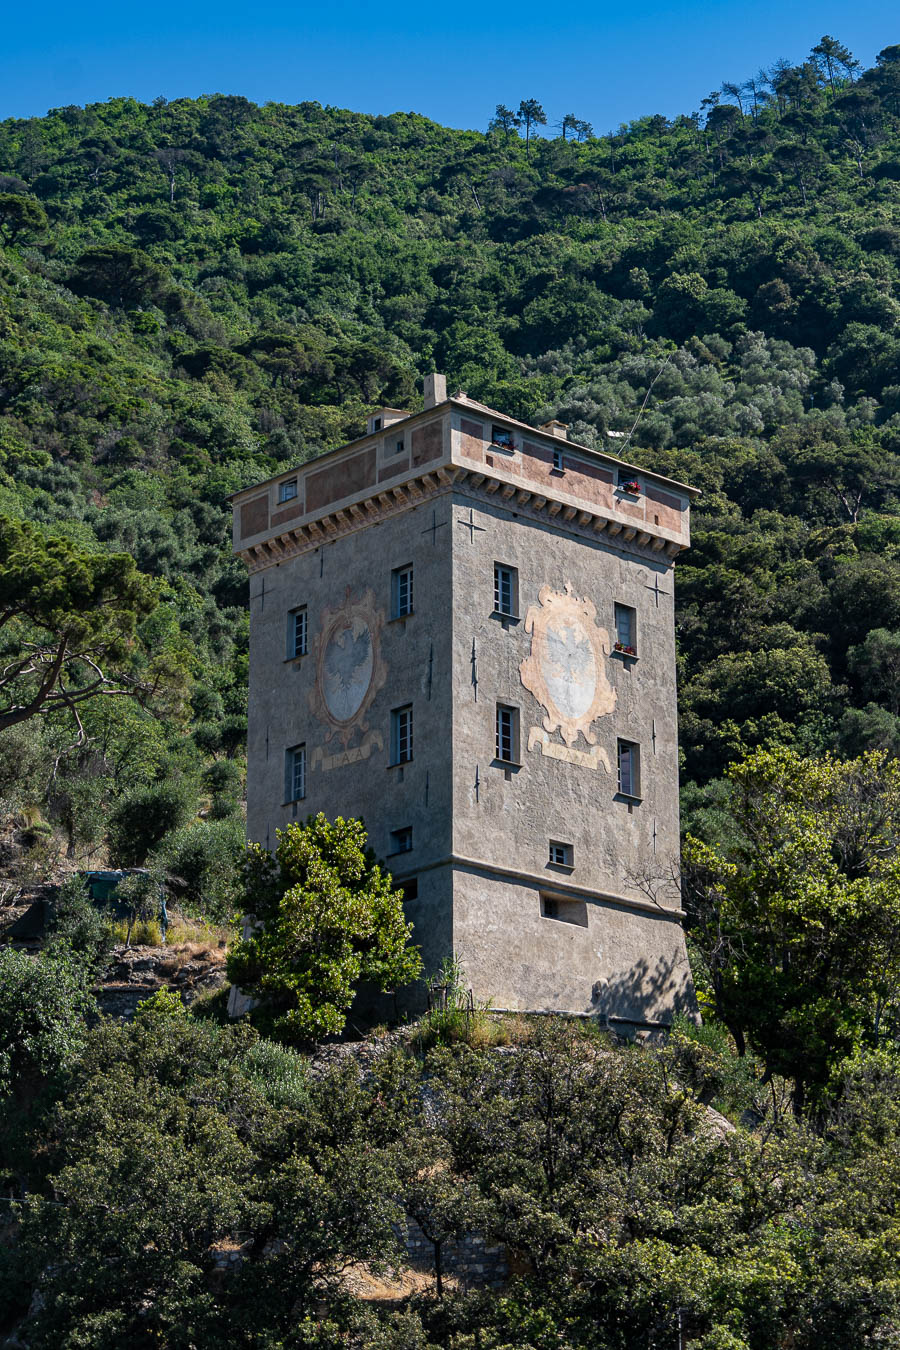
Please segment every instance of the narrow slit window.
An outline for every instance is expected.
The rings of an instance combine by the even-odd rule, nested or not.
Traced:
[[[494,563],[494,613],[514,618],[517,614],[518,596],[518,576],[517,569],[502,564]]]
[[[616,633],[615,650],[624,654],[633,656],[637,654],[636,612],[633,607],[616,603],[615,608],[615,627]]]
[[[306,605],[290,611],[288,617],[287,646],[287,655],[290,660],[308,654],[308,618]]]
[[[391,612],[393,618],[405,617],[413,613],[413,568],[410,564],[392,571],[391,588]]]
[[[399,454],[403,453],[404,449],[404,441],[401,437],[401,439],[397,440],[395,444],[395,454]]]
[[[296,478],[279,483],[278,494],[278,502],[283,503],[297,498],[298,494],[298,480]]]
[[[562,449],[558,448],[553,448],[553,472],[557,474],[561,474],[565,472],[564,458]]]
[[[287,802],[301,800],[306,797],[306,773],[307,765],[306,744],[289,748],[285,754],[285,799]]]
[[[639,746],[635,743],[618,740],[618,792],[625,796],[636,798],[640,796],[640,777]]]
[[[498,704],[496,710],[495,758],[503,764],[518,764],[518,708],[508,705]]]
[[[391,764],[396,765],[403,764],[411,761],[413,756],[413,718],[412,705],[406,705],[391,711]]]

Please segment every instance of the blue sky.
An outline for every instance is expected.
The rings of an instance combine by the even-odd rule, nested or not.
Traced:
[[[373,113],[413,110],[452,126],[484,128],[498,102],[516,105],[523,96],[541,99],[552,123],[570,110],[602,132],[643,114],[690,112],[723,80],[740,81],[780,57],[799,62],[825,31],[839,38],[868,66],[882,47],[900,41],[900,13],[895,2],[868,0],[852,5],[824,0],[713,0],[703,5],[677,0],[645,0],[640,5],[602,0],[590,6],[525,3],[503,6],[460,0],[453,5],[360,3],[356,0],[257,1],[159,0],[141,4],[48,1],[42,4],[9,6],[4,16],[0,54],[0,117],[41,115],[50,107],[131,95],[143,101],[215,92],[240,93],[258,102],[314,100]]]

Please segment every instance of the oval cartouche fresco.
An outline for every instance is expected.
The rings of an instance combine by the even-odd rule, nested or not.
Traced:
[[[575,597],[568,583],[563,593],[544,586],[539,593],[540,605],[529,608],[525,621],[525,630],[532,638],[531,652],[519,669],[521,681],[544,708],[543,728],[548,732],[559,730],[566,745],[570,747],[581,734],[590,746],[597,742],[590,725],[594,720],[611,712],[615,706],[616,694],[607,677],[606,663],[610,650],[609,632],[596,623],[596,609],[591,599]]]

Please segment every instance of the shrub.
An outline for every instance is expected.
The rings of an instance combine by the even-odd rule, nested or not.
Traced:
[[[112,860],[117,866],[128,867],[142,866],[150,853],[164,837],[184,824],[196,810],[196,792],[190,783],[182,781],[158,783],[132,793],[116,806],[111,817],[107,836]]]
[[[199,914],[218,922],[229,922],[238,904],[242,862],[245,849],[244,827],[241,819],[229,818],[190,824],[175,831],[164,840],[154,854],[154,862],[163,868],[170,877],[170,886],[178,895],[180,905],[190,912]]]

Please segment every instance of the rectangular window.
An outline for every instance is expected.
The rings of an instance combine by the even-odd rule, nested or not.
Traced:
[[[496,710],[495,759],[506,764],[519,764],[519,723],[518,708],[508,705],[498,704]]]
[[[398,618],[410,615],[413,611],[413,568],[410,564],[394,570],[391,576],[391,618]]]
[[[623,795],[636,798],[640,796],[640,778],[639,745],[619,739],[618,744],[618,791]]]
[[[498,425],[492,425],[491,432],[491,437],[492,445],[506,451],[513,451],[513,446],[512,432]]]
[[[541,894],[540,900],[542,917],[588,928],[587,906],[585,901]]]
[[[308,630],[307,609],[305,605],[290,611],[288,615],[287,646],[287,658],[292,659],[307,654],[308,650]]]
[[[285,801],[297,801],[306,797],[306,745],[300,745],[288,749],[285,753]]]
[[[395,453],[399,454],[403,453],[404,449],[404,441],[401,437],[401,439],[395,442]]]
[[[413,754],[413,722],[412,705],[407,705],[391,711],[391,764],[396,765],[403,764],[412,760]]]
[[[636,655],[636,611],[632,607],[616,603],[614,608],[615,612],[615,627],[616,631],[615,650],[628,655]]]
[[[413,845],[412,836],[412,827],[408,826],[391,832],[392,854],[403,853],[412,850]]]
[[[279,483],[278,494],[278,502],[283,503],[295,499],[298,495],[298,480],[296,478]]]
[[[518,610],[518,574],[517,569],[495,562],[494,567],[494,613],[502,615],[516,617]]]
[[[630,495],[640,495],[641,488],[639,480],[632,474],[626,471],[619,470],[617,477],[617,484],[618,490]]]
[[[382,417],[374,417],[372,420],[372,426],[373,432],[377,432],[381,430],[382,424]]]
[[[559,448],[553,448],[553,472],[557,474],[562,474],[565,470],[563,451]]]
[[[571,844],[551,840],[549,846],[549,865],[572,869],[574,865],[574,850]]]

